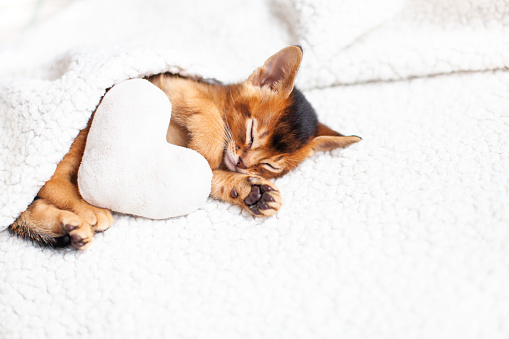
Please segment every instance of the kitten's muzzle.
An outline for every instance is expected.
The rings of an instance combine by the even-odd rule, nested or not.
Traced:
[[[240,157],[236,155],[231,154],[228,150],[226,150],[223,159],[224,164],[225,164],[228,169],[234,172],[243,173],[247,173],[247,167]]]
[[[247,167],[244,163],[241,157],[240,156],[236,165],[236,167],[242,169],[246,170],[247,168]]]
[[[224,155],[223,160],[224,163],[228,169],[234,172],[238,172],[237,166],[236,165],[238,161],[238,157],[235,156],[226,150]]]

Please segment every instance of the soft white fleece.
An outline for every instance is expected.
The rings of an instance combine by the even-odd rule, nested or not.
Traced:
[[[126,0],[77,2],[45,24],[0,47],[0,161],[2,227],[16,217],[51,173],[107,88],[126,79],[169,69],[226,80],[240,80],[286,43],[304,44],[304,64],[297,79],[322,121],[343,133],[361,135],[364,140],[347,149],[315,155],[276,183],[282,192],[283,208],[274,218],[254,219],[238,208],[209,198],[203,208],[186,216],[157,221],[116,214],[114,227],[96,236],[93,246],[85,252],[41,250],[5,233],[0,233],[0,335],[5,337],[182,338],[497,338],[509,337],[509,175],[509,80],[507,56],[508,2],[497,0],[404,1],[396,8],[393,2],[361,1],[217,1],[204,3]],[[132,48],[145,39],[160,42],[149,48]],[[345,18],[332,25],[333,18]]]

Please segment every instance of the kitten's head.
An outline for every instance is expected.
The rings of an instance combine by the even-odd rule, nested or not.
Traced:
[[[319,122],[315,111],[300,91],[293,86],[302,58],[302,49],[296,45],[285,48],[272,56],[247,79],[244,83],[230,87],[230,95],[226,118],[229,131],[229,138],[224,154],[224,163],[230,170],[242,173],[260,175],[266,178],[280,177],[297,166],[304,159],[317,151],[330,150],[339,147],[343,147],[362,140],[355,136],[344,136]]]

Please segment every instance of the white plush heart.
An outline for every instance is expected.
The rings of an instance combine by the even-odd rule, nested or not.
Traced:
[[[203,205],[210,193],[212,172],[205,158],[195,151],[167,143],[166,135],[171,115],[171,103],[165,94],[157,87],[148,81],[140,79],[132,79],[116,85],[108,91],[96,111],[88,136],[86,146],[78,175],[78,184],[81,195],[90,204],[115,211],[155,219],[160,219],[187,214]]]

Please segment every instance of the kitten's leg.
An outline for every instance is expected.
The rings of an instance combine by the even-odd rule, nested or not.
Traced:
[[[42,243],[49,243],[43,239],[50,237],[61,236],[68,232],[74,247],[84,250],[90,246],[94,232],[103,231],[111,226],[113,219],[110,211],[92,206],[83,200],[80,195],[77,184],[77,174],[83,153],[90,124],[81,131],[73,143],[69,151],[58,165],[54,175],[41,189],[38,194],[39,199],[33,202],[29,207],[16,221],[10,228],[14,232],[20,234],[21,230],[27,230],[25,234],[40,234],[32,239],[36,241],[40,239]]]
[[[76,248],[82,250],[86,249],[91,245],[94,233],[90,225],[73,212],[59,209],[46,201],[45,199],[39,198],[32,203],[17,219],[9,228],[10,231],[26,239],[45,245],[58,247],[68,245],[70,243]],[[66,234],[70,238],[65,238]]]
[[[213,175],[211,195],[215,198],[238,205],[249,211],[253,215],[259,217],[270,216],[276,213],[281,206],[282,202],[279,191],[273,183],[259,176],[248,175],[221,170],[214,170]]]
[[[58,165],[54,174],[50,180],[39,190],[38,196],[42,198],[59,209],[72,211],[76,214],[88,224],[91,225],[94,231],[103,231],[110,227],[113,222],[113,218],[109,210],[95,207],[83,200],[79,192],[77,182],[77,175],[83,154],[90,125],[89,121],[89,125],[78,134],[69,151]]]
[[[46,200],[46,201],[60,209],[72,211],[82,219],[86,223],[91,226],[94,232],[100,232],[105,230],[110,227],[113,222],[113,218],[111,212],[106,209],[98,208],[89,204],[81,198],[77,185],[77,181],[72,178],[68,178],[58,168],[54,175],[41,189],[38,195]]]

